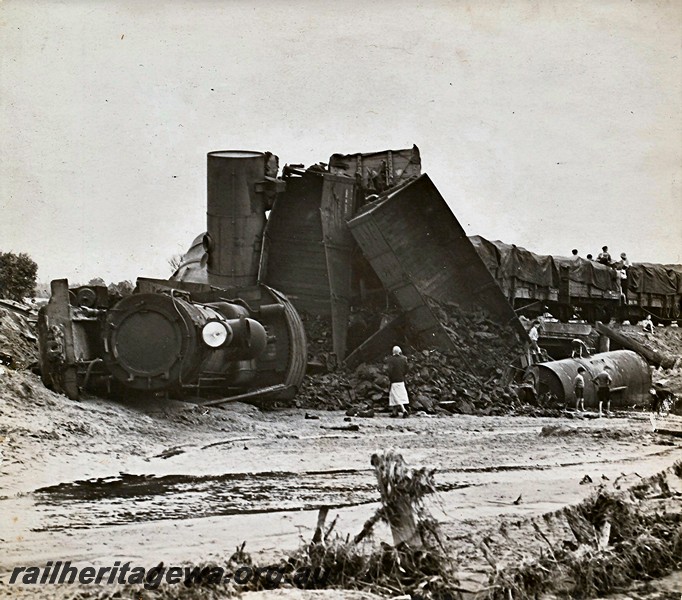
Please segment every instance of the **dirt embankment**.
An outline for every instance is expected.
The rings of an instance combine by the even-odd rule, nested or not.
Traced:
[[[125,470],[133,464],[143,464],[155,458],[163,459],[182,452],[183,447],[197,447],[220,440],[223,444],[240,444],[239,440],[264,437],[271,429],[258,408],[238,403],[231,405],[229,411],[203,408],[191,403],[156,399],[117,402],[91,397],[73,401],[44,387],[38,376],[32,373],[5,368],[0,376],[0,474],[2,493],[27,491],[76,478],[100,476],[102,472]]]
[[[619,324],[614,327],[621,333],[630,337],[654,350],[669,356],[678,358],[677,365],[671,369],[654,369],[652,376],[654,382],[663,382],[668,389],[674,393],[682,396],[682,328],[669,326],[654,328],[654,333],[644,332],[641,326]]]
[[[0,364],[16,369],[25,369],[38,364],[38,353],[37,340],[29,312],[29,306],[25,310],[25,315],[7,308],[0,306]]]

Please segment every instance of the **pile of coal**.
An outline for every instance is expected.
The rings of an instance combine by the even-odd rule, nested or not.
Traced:
[[[308,363],[319,364],[332,369],[334,365],[328,364],[333,360],[331,357],[333,349],[332,342],[332,330],[330,320],[322,317],[300,312],[306,334]]]
[[[526,405],[536,403],[535,394],[531,385],[511,384],[511,365],[524,351],[523,345],[511,327],[504,327],[492,321],[482,311],[467,312],[454,305],[433,304],[432,308],[446,331],[455,343],[456,350],[447,352],[433,349],[421,349],[405,344],[402,348],[410,363],[406,383],[413,411],[489,415],[508,414],[515,411],[528,412]],[[345,409],[352,416],[388,409],[388,392],[390,384],[386,373],[385,358],[374,363],[362,364],[352,371],[336,371],[306,377],[297,397],[297,405],[309,408]]]

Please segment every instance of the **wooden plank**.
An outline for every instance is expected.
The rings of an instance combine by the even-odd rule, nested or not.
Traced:
[[[678,430],[662,429],[656,428],[654,431],[657,433],[672,436],[678,438],[682,438],[682,430]]]
[[[673,368],[678,360],[674,357],[652,349],[645,345],[630,337],[617,332],[600,322],[596,322],[595,328],[599,333],[607,337],[626,349],[631,350],[639,354],[651,364],[668,369]]]
[[[283,393],[288,391],[290,386],[279,384],[278,385],[270,386],[266,388],[261,388],[237,395],[233,396],[216,399],[204,400],[198,398],[189,400],[188,401],[204,407],[217,406],[234,402],[241,402],[258,399],[263,400]]]
[[[406,320],[405,315],[400,314],[368,338],[349,355],[343,363],[349,368],[354,368],[364,362],[372,362],[380,356],[387,354],[397,341],[404,337],[404,328]]]
[[[28,316],[32,313],[31,308],[23,306],[21,304],[11,300],[0,299],[0,306],[17,313]]]

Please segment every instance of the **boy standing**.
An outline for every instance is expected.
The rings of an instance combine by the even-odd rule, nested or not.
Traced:
[[[574,391],[576,399],[576,411],[584,412],[584,392],[585,382],[583,374],[585,370],[581,365],[577,370],[577,375],[574,382]]]

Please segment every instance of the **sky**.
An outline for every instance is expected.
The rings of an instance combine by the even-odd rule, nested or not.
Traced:
[[[682,264],[682,1],[628,1],[524,0],[446,1],[198,0],[188,1],[3,0],[0,13],[0,251],[27,252],[38,263],[41,282],[62,276],[81,284],[96,276],[108,281],[170,276],[169,258],[186,250],[194,237],[206,229],[206,153],[226,149],[270,151],[280,156],[280,164],[326,162],[331,154],[420,147],[423,166],[468,233],[516,244],[542,254],[598,253],[606,243],[614,256],[625,250],[631,260]]]

